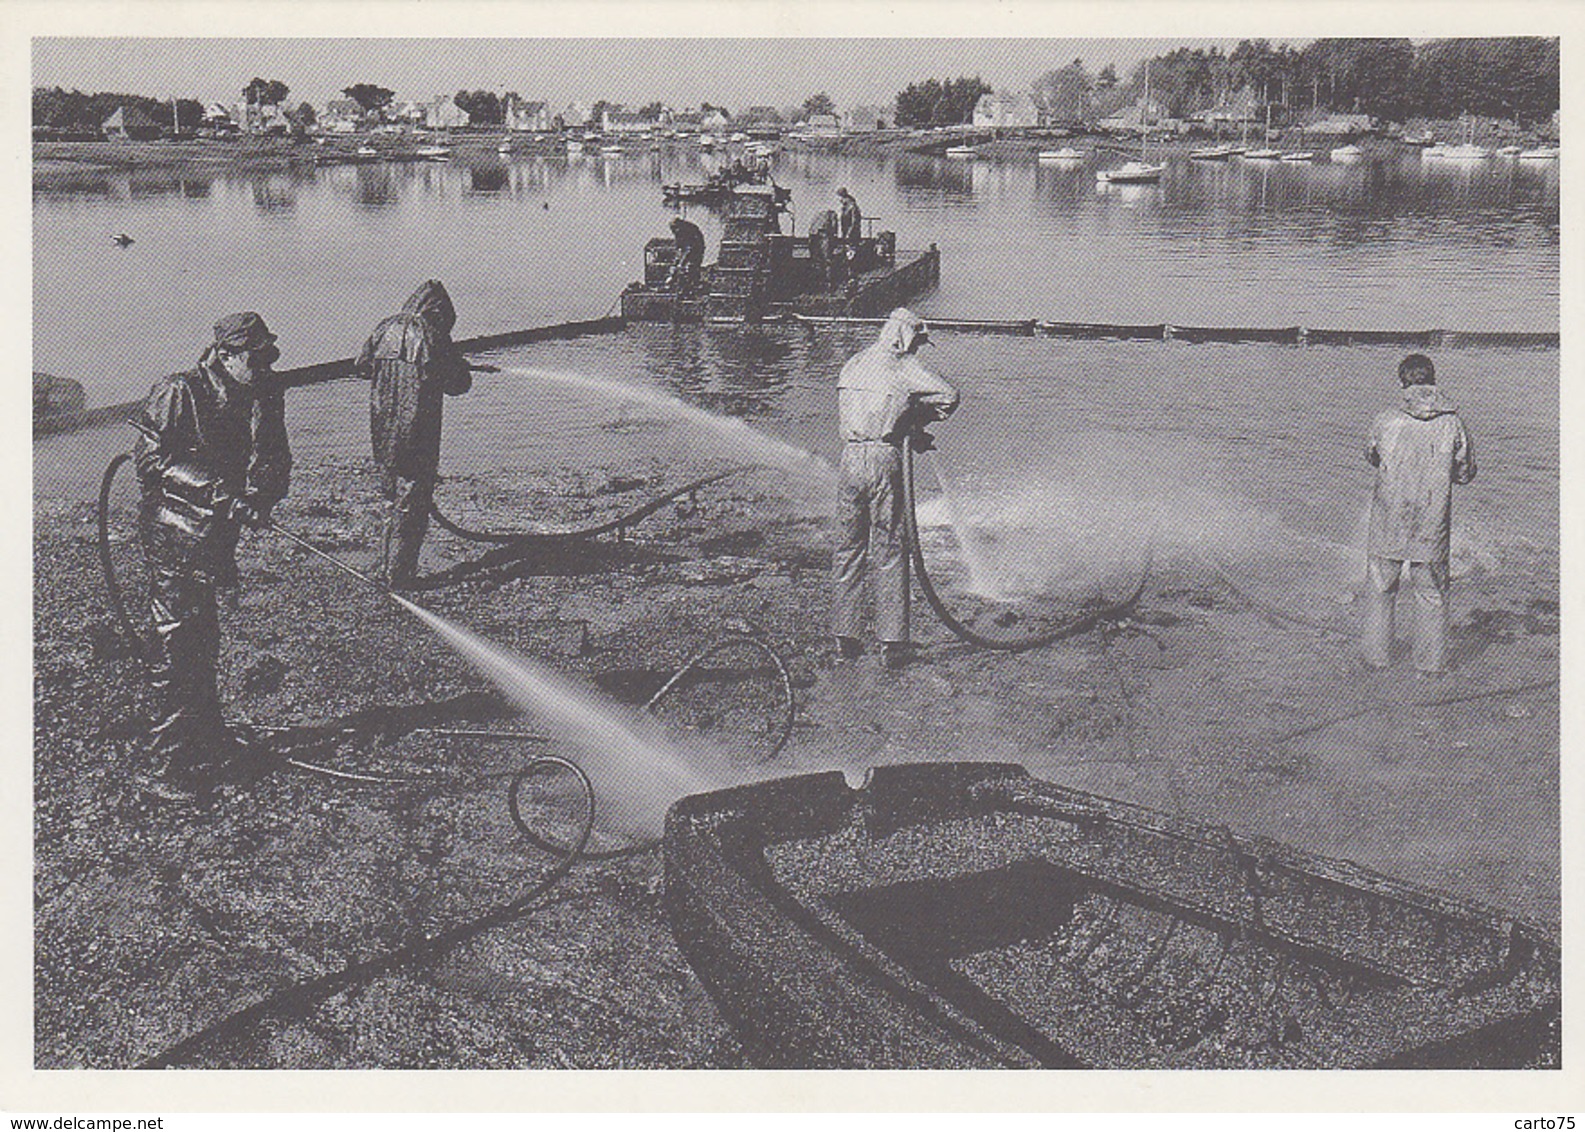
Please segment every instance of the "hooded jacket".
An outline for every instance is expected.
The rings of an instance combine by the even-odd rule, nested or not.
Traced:
[[[424,283],[405,303],[400,313],[379,323],[362,348],[356,363],[357,370],[371,379],[371,436],[375,461],[382,472],[416,479],[435,475],[439,460],[443,396],[464,394],[471,388],[471,369],[449,338],[457,316],[445,287],[434,279]]]
[[[141,435],[133,454],[143,496],[139,521],[145,544],[161,564],[197,568],[229,578],[240,524],[232,517],[232,503],[245,495],[267,509],[286,495],[289,486],[291,459],[284,416],[284,391],[270,373],[262,374],[251,387],[239,385],[225,372],[211,346],[194,369],[166,377],[152,388],[134,425]]]
[[[1451,485],[1470,483],[1477,472],[1470,439],[1453,403],[1434,385],[1413,385],[1404,389],[1402,406],[1380,413],[1371,427],[1365,457],[1377,470],[1370,515],[1368,552],[1374,556],[1412,562],[1446,562],[1449,557]]]
[[[839,426],[843,441],[901,443],[914,427],[943,419],[956,410],[960,397],[954,388],[919,363],[913,352],[917,340],[926,333],[923,322],[907,308],[894,310],[883,327],[877,342],[854,356],[843,366],[838,383]]]

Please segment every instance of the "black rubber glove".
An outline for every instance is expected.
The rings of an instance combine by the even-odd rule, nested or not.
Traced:
[[[257,530],[267,528],[271,521],[270,514],[271,506],[259,500],[256,496],[246,495],[233,501],[230,511],[231,517],[251,529]]]

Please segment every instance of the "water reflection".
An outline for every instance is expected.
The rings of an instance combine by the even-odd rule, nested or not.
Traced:
[[[1559,172],[1554,162],[1425,163],[1416,154],[1372,155],[1358,164],[1194,163],[1174,154],[1159,185],[1095,187],[1094,172],[1123,155],[1096,153],[1070,166],[1040,165],[1034,158],[965,162],[907,153],[879,159],[831,152],[786,152],[776,162],[777,182],[789,187],[798,231],[846,185],[880,227],[896,230],[900,248],[941,247],[941,285],[913,301],[927,315],[1136,323],[1554,330],[1558,325]],[[194,273],[189,291],[256,307],[289,332],[299,361],[337,357],[389,301],[367,293],[370,279],[446,277],[471,334],[601,316],[641,270],[644,241],[665,231],[664,183],[698,181],[720,157],[673,147],[614,159],[524,155],[502,163],[493,152],[457,156],[450,162],[330,166],[252,175],[40,168],[34,195],[35,349],[38,367],[93,381],[74,369],[85,352],[134,349],[115,381],[129,397],[184,358],[194,333],[214,312],[160,306],[176,273]],[[195,250],[217,224],[233,233],[237,271],[201,265]],[[120,230],[138,238],[131,256],[107,272],[107,238]],[[715,249],[722,218],[707,209],[688,208]],[[313,239],[281,241],[282,224],[311,228]],[[363,218],[379,215],[382,240],[369,241]],[[361,329],[338,326],[326,311],[345,311]],[[261,213],[279,223],[259,228],[241,221]],[[746,374],[755,362],[729,363]]]

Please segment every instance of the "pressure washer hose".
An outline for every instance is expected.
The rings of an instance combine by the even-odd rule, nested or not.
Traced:
[[[512,544],[538,539],[586,540],[613,532],[621,533],[658,510],[671,501],[726,478],[754,470],[754,465],[740,465],[702,477],[678,487],[636,509],[607,522],[591,527],[560,530],[483,531],[467,528],[445,516],[432,498],[429,512],[436,523],[451,534],[469,541],[498,544]]]
[[[1024,651],[1044,646],[1087,631],[1106,621],[1117,618],[1132,608],[1139,600],[1149,579],[1154,555],[1154,532],[1150,541],[1137,585],[1127,597],[1084,614],[1043,633],[1017,638],[998,638],[985,636],[964,624],[952,614],[934,586],[924,559],[918,525],[914,477],[913,444],[904,443],[904,478],[906,538],[919,583],[928,604],[943,624],[955,635],[966,642],[985,649],[1012,652]]]
[[[147,665],[147,641],[127,610],[111,554],[109,522],[110,499],[116,476],[122,466],[133,458],[131,453],[122,453],[111,460],[102,477],[98,499],[97,520],[98,553],[111,607],[128,643],[133,646],[140,664]]]
[[[181,1064],[209,1042],[238,1035],[269,1016],[291,1016],[353,986],[415,963],[432,960],[490,929],[509,923],[536,909],[537,903],[585,857],[584,851],[593,829],[595,811],[593,786],[585,772],[573,762],[553,756],[539,756],[514,777],[512,800],[514,822],[523,828],[516,809],[516,791],[524,777],[544,767],[554,767],[574,773],[582,788],[586,804],[578,838],[549,872],[523,894],[476,919],[433,935],[424,934],[380,956],[349,965],[337,972],[287,986],[249,1006],[228,1015],[136,1065],[138,1069],[162,1069]]]

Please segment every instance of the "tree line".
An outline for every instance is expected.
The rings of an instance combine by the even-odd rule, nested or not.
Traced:
[[[1262,39],[1240,41],[1232,51],[1181,47],[1138,64],[1123,83],[1109,65],[1093,77],[1080,59],[1038,77],[1033,85],[1035,98],[1052,119],[1074,122],[1094,121],[1142,99],[1148,65],[1151,98],[1168,116],[1183,117],[1203,109],[1231,104],[1245,90],[1256,105],[1277,107],[1281,118],[1319,111],[1362,113],[1393,122],[1416,118],[1452,118],[1466,113],[1532,123],[1546,119],[1560,106],[1559,42],[1556,38],[1508,37],[1434,40],[1416,45],[1402,38],[1323,38],[1298,49]]]

